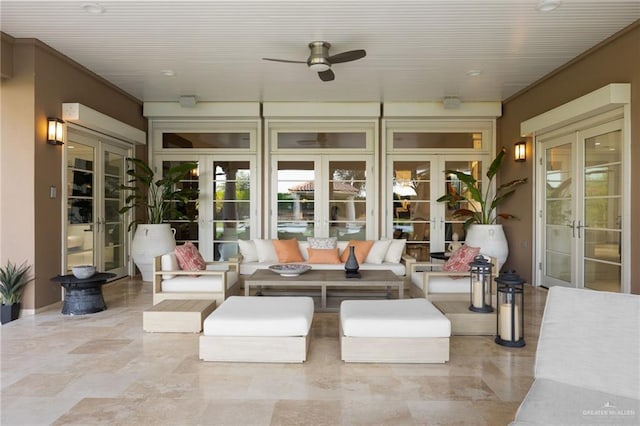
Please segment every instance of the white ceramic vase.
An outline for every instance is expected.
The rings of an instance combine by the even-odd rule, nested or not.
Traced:
[[[503,229],[502,225],[496,224],[492,225],[480,224],[473,224],[467,229],[465,240],[465,244],[472,247],[480,247],[480,254],[495,257],[498,262],[498,271],[493,271],[496,275],[506,260],[509,252],[508,245]]]
[[[172,229],[169,224],[142,224],[137,226],[132,243],[131,251],[131,255],[135,264],[141,272],[143,281],[152,281],[153,269],[152,261],[154,257],[172,252],[176,248],[175,237],[175,229]]]

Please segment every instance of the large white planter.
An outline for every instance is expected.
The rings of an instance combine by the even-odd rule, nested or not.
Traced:
[[[474,224],[468,228],[465,239],[465,244],[472,247],[480,247],[480,253],[486,255],[495,257],[498,262],[498,271],[493,272],[497,274],[507,258],[509,250],[507,241],[503,229],[502,225],[494,225]]]
[[[153,269],[152,261],[154,257],[174,251],[176,246],[175,239],[175,229],[170,228],[170,224],[144,224],[138,225],[132,242],[131,255],[135,264],[141,272],[143,281],[152,281]]]

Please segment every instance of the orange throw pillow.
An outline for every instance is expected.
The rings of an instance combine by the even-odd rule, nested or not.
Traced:
[[[298,242],[296,238],[288,240],[273,240],[273,244],[278,258],[279,263],[284,263],[303,262],[304,260],[299,250]]]
[[[374,241],[372,240],[350,240],[347,246],[342,254],[341,259],[342,263],[346,262],[349,256],[350,251],[349,246],[354,246],[355,255],[359,264],[363,264],[367,256],[373,245]]]
[[[338,264],[342,263],[342,262],[339,256],[339,251],[337,248],[333,249],[318,249],[308,248],[308,259],[307,263],[312,264]]]

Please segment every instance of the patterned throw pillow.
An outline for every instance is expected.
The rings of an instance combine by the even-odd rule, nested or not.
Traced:
[[[466,272],[470,270],[469,264],[474,260],[474,257],[478,255],[480,251],[480,247],[473,247],[464,245],[452,253],[450,257],[446,262],[443,267],[443,271],[450,272]]]
[[[181,270],[191,271],[206,270],[206,263],[195,245],[190,242],[187,242],[184,244],[176,247],[175,252]]]
[[[316,249],[333,249],[337,248],[337,237],[322,238],[308,237],[307,240],[309,244],[309,248]]]
[[[303,262],[304,260],[299,250],[298,242],[296,238],[288,240],[273,240],[273,245],[277,254],[278,260],[281,263]]]

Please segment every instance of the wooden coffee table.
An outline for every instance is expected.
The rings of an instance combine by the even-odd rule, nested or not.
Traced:
[[[149,332],[200,333],[202,330],[203,320],[214,311],[216,304],[216,300],[176,300],[168,299],[157,304],[143,312],[143,330]]]
[[[327,304],[327,288],[351,288],[384,287],[387,291],[387,297],[392,298],[392,288],[397,287],[398,298],[403,298],[404,286],[404,280],[389,270],[359,270],[361,278],[346,278],[344,270],[312,270],[295,277],[283,277],[278,274],[267,269],[259,269],[244,280],[245,296],[249,296],[252,286],[260,294],[262,287],[273,287],[320,288],[320,306],[317,307],[316,311],[329,311]]]

